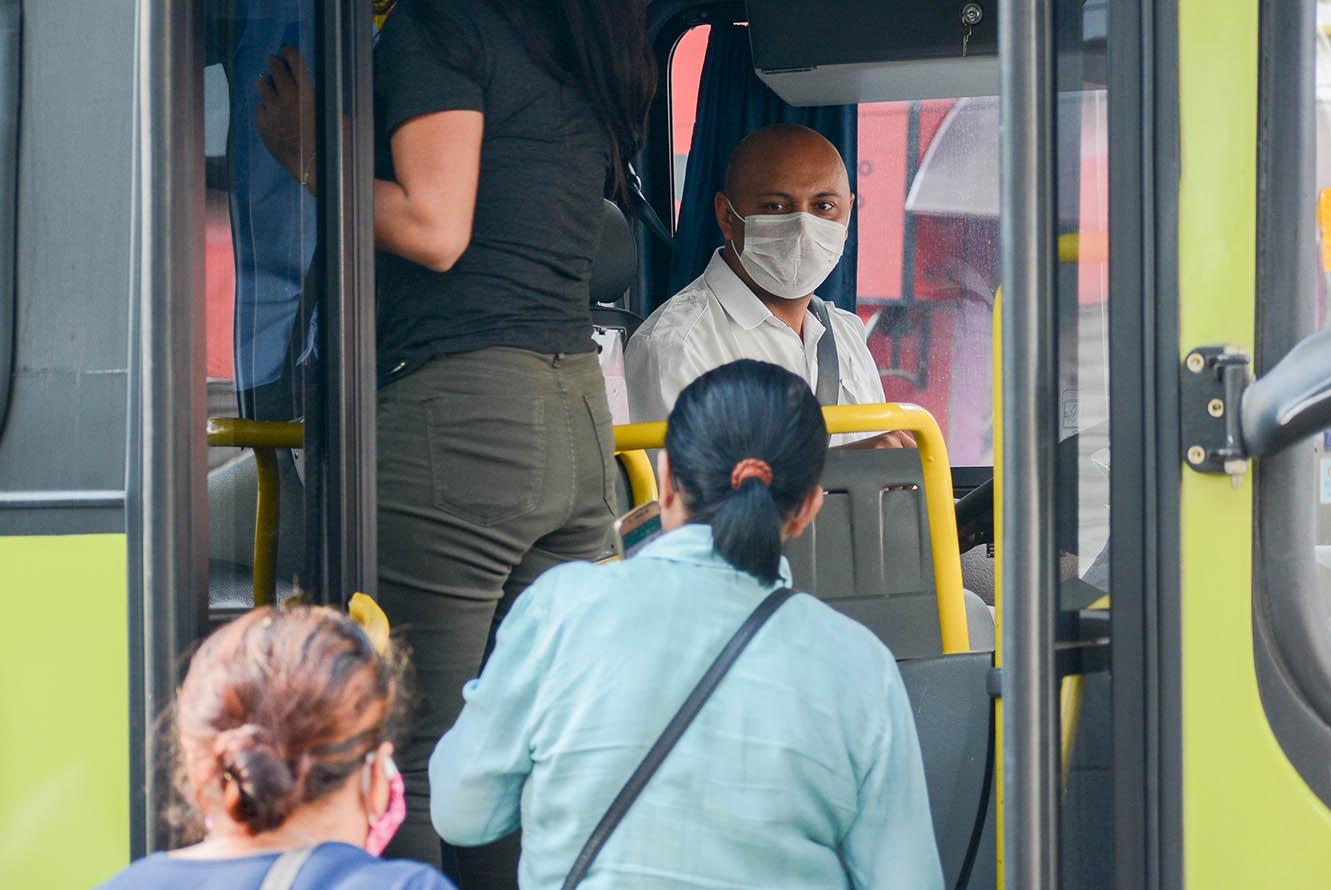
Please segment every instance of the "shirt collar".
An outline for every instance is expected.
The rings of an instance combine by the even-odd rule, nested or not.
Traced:
[[[705,524],[693,523],[681,527],[659,537],[642,549],[636,558],[651,558],[717,568],[722,568],[739,573],[715,551],[711,527]],[[787,559],[783,556],[780,561],[778,582],[775,586],[793,586],[793,575]],[[749,575],[743,575],[754,583],[759,583]]]
[[[717,249],[705,270],[703,276],[705,282],[729,317],[745,331],[751,331],[770,319],[785,326],[738,276],[722,256],[722,249]],[[811,310],[803,322],[802,339],[805,344],[816,343],[825,329]]]

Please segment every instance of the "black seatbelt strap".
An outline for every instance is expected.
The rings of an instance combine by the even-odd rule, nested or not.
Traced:
[[[839,359],[830,316],[831,313],[827,302],[814,295],[811,300],[810,309],[824,329],[817,345],[818,377],[815,392],[818,401],[823,407],[839,405],[840,382]]]
[[[586,876],[594,860],[655,773],[740,655],[763,625],[794,593],[793,588],[783,587],[769,594],[755,609],[728,642],[671,720],[614,800],[585,843],[562,886],[562,890],[573,890]]]
[[[647,227],[649,231],[664,243],[672,252],[674,248],[674,238],[670,229],[662,220],[643,192],[641,178],[631,163],[627,170],[627,182],[630,196],[635,206],[636,213]]]

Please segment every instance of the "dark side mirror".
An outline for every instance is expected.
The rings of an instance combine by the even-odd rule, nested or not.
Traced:
[[[1243,443],[1248,456],[1258,458],[1278,453],[1317,432],[1331,427],[1331,329],[1308,336],[1297,345],[1267,373],[1246,388],[1241,401],[1241,427]]]

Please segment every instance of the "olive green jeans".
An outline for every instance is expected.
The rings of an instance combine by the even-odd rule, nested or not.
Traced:
[[[408,819],[388,853],[437,864],[459,881],[461,888],[516,887],[515,841],[499,851],[442,848],[429,820],[428,759],[439,737],[452,726],[462,706],[461,687],[479,673],[495,628],[515,598],[544,571],[563,562],[595,558],[604,548],[616,505],[611,416],[596,355],[544,355],[518,349],[494,348],[438,357],[380,392],[378,409],[379,599],[394,627],[402,629],[412,650],[420,703],[407,746],[399,758],[408,790]]]

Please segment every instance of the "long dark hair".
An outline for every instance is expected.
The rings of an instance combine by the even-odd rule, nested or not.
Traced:
[[[669,417],[665,446],[672,475],[692,521],[711,525],[715,551],[733,566],[770,585],[779,577],[782,523],[793,514],[821,479],[829,437],[819,404],[805,380],[774,364],[742,359],[710,371],[683,389]],[[732,481],[737,465],[749,458],[770,466],[770,484],[758,477],[744,478],[736,489]]]
[[[657,71],[646,33],[644,0],[492,0],[495,6],[520,30],[534,58],[559,78],[577,82],[590,98],[607,132],[611,147],[610,179],[613,196],[629,207],[628,163],[643,147],[648,113],[656,89]]]

